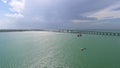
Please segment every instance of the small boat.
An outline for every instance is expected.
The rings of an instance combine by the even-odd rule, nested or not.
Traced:
[[[81,51],[83,51],[88,48],[80,48]]]
[[[79,37],[83,35],[81,33],[76,36]]]

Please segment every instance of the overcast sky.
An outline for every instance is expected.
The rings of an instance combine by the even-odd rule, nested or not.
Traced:
[[[120,0],[0,0],[0,29],[10,29],[14,28],[17,29],[24,28],[22,29],[28,28],[33,29],[31,28],[46,29],[120,29]]]

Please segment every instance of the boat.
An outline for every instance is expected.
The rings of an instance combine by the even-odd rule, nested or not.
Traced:
[[[80,48],[81,51],[83,51],[88,48]]]
[[[77,37],[81,37],[83,35],[81,33],[77,35]]]

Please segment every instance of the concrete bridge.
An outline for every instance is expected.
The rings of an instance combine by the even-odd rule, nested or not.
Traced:
[[[75,30],[60,30],[57,32],[63,32],[72,33],[76,33],[87,34],[96,35],[100,35],[113,36],[120,36],[120,32],[111,32],[99,31],[87,31]]]
[[[105,32],[93,31],[80,31],[80,33],[85,34],[89,34],[96,35],[100,35],[113,36],[120,36],[120,33],[118,32]]]

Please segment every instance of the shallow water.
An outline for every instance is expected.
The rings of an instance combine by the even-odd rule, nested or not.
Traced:
[[[12,32],[0,33],[0,68],[120,68],[120,58],[119,60],[120,54],[120,37],[118,36],[109,36],[95,35],[91,35],[83,34],[82,37],[77,37],[77,34],[69,33],[62,33],[48,32],[38,31],[34,32],[30,31],[32,32]],[[80,48],[85,48],[83,47],[87,48],[86,50],[82,51],[81,52]]]

